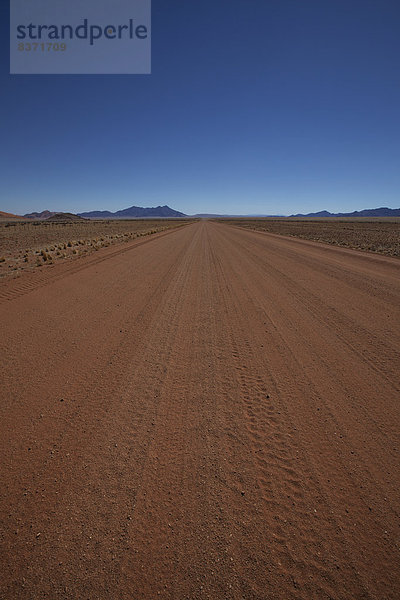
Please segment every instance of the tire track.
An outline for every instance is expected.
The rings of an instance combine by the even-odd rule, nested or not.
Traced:
[[[331,248],[327,251],[295,241],[250,233],[206,221],[175,232],[131,253],[127,248],[73,265],[56,266],[42,287],[31,288],[28,278],[20,282],[22,293],[1,305],[4,354],[0,476],[4,485],[0,500],[3,580],[0,585],[1,598],[146,600],[156,598],[254,600],[396,600],[400,594],[399,547],[398,407],[394,385],[398,332],[391,328],[397,309],[391,301],[400,294],[390,261],[371,259]],[[369,327],[370,308],[382,307]],[[351,279],[356,281],[351,299]]]
[[[108,260],[126,253],[133,249],[149,243],[155,240],[177,232],[179,230],[173,229],[169,231],[152,234],[149,239],[124,243],[122,248],[108,248],[99,250],[96,255],[81,257],[78,259],[72,260],[68,263],[64,263],[50,266],[45,266],[46,272],[38,274],[36,270],[34,273],[27,273],[21,276],[22,281],[16,280],[9,281],[9,280],[4,281],[4,287],[0,291],[0,304],[7,301],[12,300],[51,283],[61,279],[70,274],[74,274],[86,269],[90,266],[96,266]],[[79,264],[76,263],[79,259]]]
[[[154,291],[150,299],[128,327],[133,332],[138,324],[142,335],[133,363],[130,354],[132,339],[128,336],[114,348],[98,371],[100,375],[94,387],[85,370],[76,373],[74,388],[78,393],[68,410],[61,417],[51,413],[35,419],[41,428],[30,435],[34,446],[37,438],[47,439],[43,429],[48,421],[57,428],[44,445],[48,453],[41,451],[41,463],[27,489],[23,480],[20,485],[26,490],[17,504],[21,531],[39,515],[47,515],[42,526],[50,519],[53,527],[60,535],[42,533],[43,539],[52,546],[57,556],[64,556],[63,547],[70,549],[59,566],[48,558],[47,570],[54,575],[42,589],[50,597],[76,597],[73,590],[79,588],[83,592],[90,583],[86,578],[89,571],[100,582],[102,593],[113,594],[114,580],[118,579],[117,561],[125,552],[128,524],[136,502],[136,494],[147,458],[151,430],[150,423],[157,411],[157,401],[165,376],[179,321],[179,305],[175,300],[189,270],[187,262],[187,247],[182,248],[179,260],[171,265]],[[19,574],[5,589],[8,595],[31,598],[29,590],[24,593],[21,584],[21,575],[37,589],[44,586],[29,564],[17,562],[13,565]],[[41,558],[41,548],[34,537],[27,542],[33,563]],[[109,563],[108,572],[104,575],[99,571],[97,553],[105,554]],[[81,522],[86,534],[75,541],[76,527]],[[87,517],[93,510],[96,506],[96,521],[90,522]],[[71,497],[71,504],[66,506],[64,500],[65,495]],[[10,522],[8,529],[13,530],[18,524]],[[67,572],[59,568],[63,563],[69,567]],[[135,390],[144,390],[145,394],[139,396]],[[50,473],[60,474],[52,481]],[[52,580],[58,582],[56,590],[51,584]],[[135,445],[131,447],[133,432],[135,436]],[[78,432],[79,446],[74,442]],[[115,497],[119,497],[119,505],[115,505]]]
[[[230,328],[232,355],[236,361],[237,376],[244,408],[245,422],[250,435],[258,478],[258,483],[264,502],[265,519],[268,523],[267,535],[273,540],[273,570],[278,572],[283,586],[282,597],[299,599],[336,597],[347,598],[346,593],[358,598],[370,598],[351,564],[351,554],[343,553],[343,538],[337,539],[336,524],[333,520],[328,506],[324,505],[319,483],[302,447],[296,439],[296,428],[291,422],[285,423],[288,416],[282,403],[287,392],[287,380],[281,370],[270,364],[262,364],[248,339],[251,335],[251,325],[240,306],[246,306],[246,314],[249,307],[247,303],[240,302],[233,292],[235,281],[231,273],[225,276],[224,290],[231,290],[231,295],[226,296],[227,307],[225,312],[231,316],[234,310],[237,316],[228,322],[242,325],[243,329]],[[324,542],[320,535],[320,530],[330,531],[329,542]]]
[[[301,359],[304,355],[300,350],[298,338],[296,352],[286,338],[282,337],[283,332],[292,330],[289,322],[288,327],[282,327],[282,323],[287,323],[287,315],[280,310],[276,317],[279,321],[280,329],[271,319],[271,315],[264,311],[260,314],[260,307],[264,305],[267,292],[267,288],[260,294],[252,282],[257,281],[261,292],[262,282],[268,282],[268,274],[265,280],[260,272],[254,277],[254,262],[251,256],[251,262],[247,262],[244,252],[241,253],[239,258],[238,243],[230,247],[229,252],[232,258],[231,265],[235,265],[235,277],[232,272],[227,279],[226,288],[228,288],[230,282],[236,280],[241,282],[240,286],[230,283],[235,290],[243,289],[244,293],[241,302],[237,304],[246,308],[246,314],[242,313],[241,317],[233,320],[233,322],[243,322],[248,316],[248,337],[252,337],[256,347],[264,346],[274,349],[273,362],[267,362],[265,370],[280,376],[276,381],[276,385],[281,394],[286,398],[286,408],[294,415],[293,408],[289,409],[289,398],[292,403],[296,397],[301,404],[297,405],[300,410],[300,419],[292,420],[294,432],[299,430],[299,423],[302,427],[311,421],[317,427],[321,428],[321,421],[315,419],[315,415],[304,400],[313,397],[320,407],[326,405],[324,394],[316,393],[315,387],[316,383],[320,379],[314,372],[314,378],[307,377],[307,373],[313,374],[313,368],[311,364],[301,365],[297,358]],[[367,502],[361,501],[363,506],[362,510],[357,506],[357,502],[349,501],[352,497],[359,498],[361,489],[364,494],[369,484],[370,492],[377,483],[376,479],[371,473],[364,463],[364,478],[359,476],[360,462],[359,452],[357,451],[353,466],[348,466],[341,460],[341,468],[336,468],[334,463],[326,463],[324,473],[330,473],[339,485],[341,490],[352,490],[352,494],[346,494],[347,507],[345,515],[352,514],[351,518],[359,522],[354,524],[352,535],[364,538],[364,551],[365,555],[369,553],[369,564],[372,569],[376,555],[376,549],[372,551],[371,542],[371,530],[375,531],[375,538],[379,551],[381,559],[388,561],[386,567],[390,573],[390,544],[388,539],[380,540],[380,533],[385,529],[391,529],[391,537],[395,540],[399,533],[397,528],[392,526],[396,523],[397,511],[387,514],[388,504],[385,508],[385,519],[379,505],[374,505],[373,510],[379,515],[370,515],[371,506],[367,507]],[[317,448],[321,448],[321,438],[315,438],[315,450],[311,452],[304,446],[306,456],[313,457],[313,461],[309,464],[311,471],[320,483],[320,493],[325,497],[327,513],[333,513],[334,506],[330,500],[332,488],[326,485],[326,476],[321,478],[321,467],[314,461],[323,457],[319,454]],[[335,522],[338,529],[349,530],[349,518],[340,518],[336,506],[336,515]],[[374,587],[375,582],[371,582],[370,571],[366,570],[363,578],[365,583],[361,587],[365,592]],[[257,334],[266,319],[268,325],[269,335],[267,337]],[[326,455],[332,454],[331,450],[332,444],[332,434],[324,443],[327,448]],[[334,430],[339,423],[328,408],[327,412],[336,424]],[[395,598],[395,594],[391,593],[388,587],[385,598]],[[341,543],[344,547],[348,546],[349,533],[347,539],[343,538]],[[256,356],[247,361],[253,366],[257,361]],[[224,247],[219,249],[221,253],[229,247],[225,240]],[[257,330],[254,325],[257,321],[257,313],[259,321],[259,329]],[[314,439],[312,435],[308,439],[307,444]],[[349,546],[348,556],[351,557],[352,552]],[[246,356],[246,350],[242,349],[241,354]],[[366,530],[365,521],[370,521]],[[356,483],[357,478],[363,484]],[[393,582],[396,586],[396,575]],[[382,501],[385,494],[382,492]],[[276,360],[278,354],[280,361]],[[280,298],[284,298],[281,292]],[[253,304],[254,310],[250,309]],[[245,335],[246,328],[242,334]],[[265,360],[267,355],[263,354]],[[252,414],[253,423],[255,420]]]
[[[363,361],[368,363],[369,368],[374,370],[390,384],[396,391],[400,391],[400,385],[397,377],[399,365],[398,356],[393,358],[391,378],[387,376],[388,364],[382,362],[382,354],[386,359],[397,350],[397,345],[388,345],[370,330],[365,329],[341,312],[330,303],[321,304],[321,297],[305,286],[299,281],[295,281],[282,270],[273,266],[269,260],[256,254],[256,249],[251,251],[237,240],[235,244],[252,257],[252,262],[260,266],[260,275],[268,278],[269,287],[273,280],[278,289],[284,288],[288,295],[292,297],[292,303],[298,309],[299,305],[303,305],[307,312],[320,321],[317,328],[327,327]],[[369,348],[373,349],[374,353],[371,358],[360,353],[357,349],[357,341],[362,337],[369,340]],[[347,338],[351,335],[351,341]]]

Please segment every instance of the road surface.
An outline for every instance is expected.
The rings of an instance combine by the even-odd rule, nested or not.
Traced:
[[[400,389],[399,377],[400,269],[399,260],[204,221],[170,232],[104,250],[91,257],[41,270],[1,284],[2,397],[0,406],[1,480],[1,599],[139,600],[168,599],[317,599],[398,599],[400,595],[399,461]]]

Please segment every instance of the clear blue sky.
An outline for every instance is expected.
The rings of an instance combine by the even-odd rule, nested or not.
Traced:
[[[37,76],[9,76],[9,14],[6,0],[1,3],[0,140],[0,210],[19,213],[45,209],[77,212],[95,209],[118,210],[132,205],[153,206],[167,204],[188,214],[198,212],[286,214],[316,210],[347,211],[379,206],[400,207],[400,4],[399,0],[225,0],[177,1],[153,0],[152,45],[152,75],[148,76]]]

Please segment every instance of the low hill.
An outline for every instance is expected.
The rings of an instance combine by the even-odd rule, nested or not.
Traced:
[[[186,217],[184,213],[177,211],[165,205],[151,208],[138,207],[134,206],[114,212],[106,211],[93,211],[78,213],[81,217],[93,219],[134,218],[151,218],[155,217],[162,218],[169,218]]]
[[[71,213],[55,213],[45,221],[50,222],[58,222],[63,221],[61,222],[70,221],[82,221],[86,220],[82,217]]]
[[[29,213],[24,215],[26,218],[38,220],[43,219],[47,219],[55,215],[56,213],[51,211],[45,210],[41,212],[35,212]]]
[[[72,213],[62,212],[55,212],[46,210],[41,212],[34,212],[24,215],[24,218],[35,220],[58,221],[72,221],[72,220],[76,221],[83,220],[82,217]]]
[[[24,219],[24,217],[10,213],[0,211],[0,219]]]

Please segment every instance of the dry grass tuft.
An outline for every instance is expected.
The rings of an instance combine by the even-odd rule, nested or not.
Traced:
[[[130,220],[69,222],[61,223],[41,221],[23,221],[11,224],[6,222],[0,223],[0,251],[3,255],[0,259],[0,276],[23,269],[32,269],[36,266],[48,265],[63,259],[77,259],[115,244],[132,241],[138,237],[149,235],[173,228],[182,226],[192,221],[186,220],[159,220]],[[28,260],[30,254],[35,260]]]

